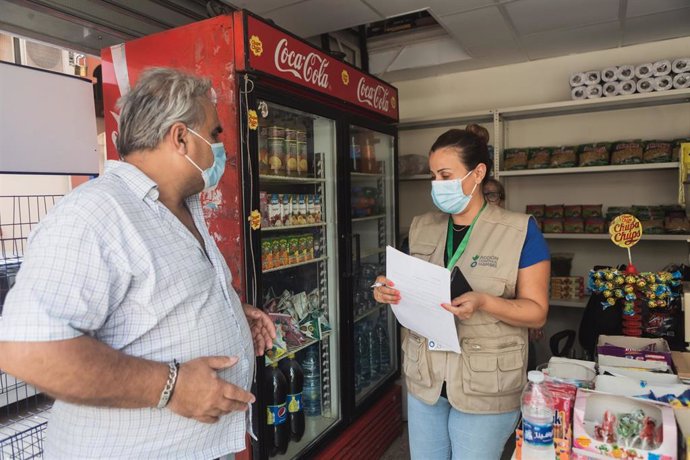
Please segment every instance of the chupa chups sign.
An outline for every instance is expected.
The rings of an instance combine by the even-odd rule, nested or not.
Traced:
[[[299,40],[276,29],[251,16],[247,16],[247,29],[249,66],[253,69],[268,73],[300,85],[335,97],[357,105],[366,109],[386,116],[397,121],[398,117],[397,90],[393,87],[378,80],[322,52]]]
[[[643,230],[641,222],[635,216],[628,214],[623,214],[616,217],[611,223],[609,228],[609,232],[612,242],[618,246],[627,249],[628,255],[628,260],[629,264],[626,270],[627,273],[636,273],[637,271],[632,262],[632,258],[630,248],[638,243],[642,236]]]

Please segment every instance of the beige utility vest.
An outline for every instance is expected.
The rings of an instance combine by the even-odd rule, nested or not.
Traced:
[[[444,380],[449,401],[454,408],[467,413],[501,413],[519,409],[521,391],[526,382],[528,342],[527,328],[511,326],[478,309],[468,320],[461,321],[455,318],[462,353],[430,351],[426,339],[407,329],[402,330],[403,369],[408,390],[412,395],[429,404],[437,403]],[[488,204],[477,220],[465,251],[456,264],[475,291],[509,299],[515,298],[519,261],[527,230],[529,216],[508,211]],[[448,213],[432,212],[415,218],[410,229],[409,242],[411,255],[443,267],[448,226]]]

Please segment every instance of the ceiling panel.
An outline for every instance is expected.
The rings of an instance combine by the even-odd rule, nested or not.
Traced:
[[[388,18],[425,9],[431,9],[435,17],[465,11],[495,4],[495,0],[365,0],[370,6],[383,15]]]
[[[520,0],[504,6],[519,33],[524,35],[562,28],[574,28],[580,26],[613,21],[618,19],[619,7],[619,0]]]
[[[456,41],[450,37],[411,44],[404,47],[402,51],[392,63],[390,66],[390,71],[412,68],[432,66],[469,59],[469,57]]]
[[[690,35],[690,7],[663,13],[626,19],[623,41],[623,45],[629,45],[684,36]],[[690,50],[688,50],[688,55],[690,55]]]
[[[611,23],[593,25],[575,29],[553,31],[525,36],[521,40],[530,59],[539,59],[603,49],[614,48],[619,46],[621,36],[620,23],[616,21]]]
[[[690,6],[690,0],[628,0],[626,13],[627,17],[633,17],[657,13],[663,12],[676,9],[686,8]]]
[[[513,40],[504,40],[502,41],[496,41],[480,43],[466,47],[466,51],[475,59],[480,58],[489,58],[506,57],[512,55],[514,55],[527,60],[527,55],[523,51],[518,43]]]
[[[450,34],[459,40],[462,45],[466,47],[488,41],[508,41],[514,38],[512,30],[497,7],[488,7],[468,12],[445,16],[438,18],[439,22],[446,30]]]
[[[167,6],[162,3],[153,1],[129,0],[115,0],[113,3],[137,12],[149,17],[156,18],[160,21],[175,27],[187,24],[194,20],[198,20],[201,17],[206,17],[207,13],[204,8],[195,8],[192,10],[188,8],[174,8]]]
[[[327,32],[335,31],[384,19],[368,6],[357,0],[340,1],[324,0],[308,0],[297,4],[271,11],[265,16],[272,19],[279,25],[289,30],[299,36],[308,37]]]

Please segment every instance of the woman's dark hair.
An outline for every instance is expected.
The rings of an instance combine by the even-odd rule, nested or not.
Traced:
[[[430,149],[430,154],[440,149],[451,148],[456,151],[460,160],[468,170],[473,170],[481,163],[485,164],[487,169],[484,181],[489,177],[493,166],[493,160],[490,156],[486,140],[480,136],[469,130],[455,129],[451,129],[439,136]]]

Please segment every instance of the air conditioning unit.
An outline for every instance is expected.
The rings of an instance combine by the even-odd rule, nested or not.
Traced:
[[[62,49],[40,43],[20,39],[21,63],[24,65],[51,71],[69,74],[74,74],[74,70],[72,65],[70,65],[70,52]]]

